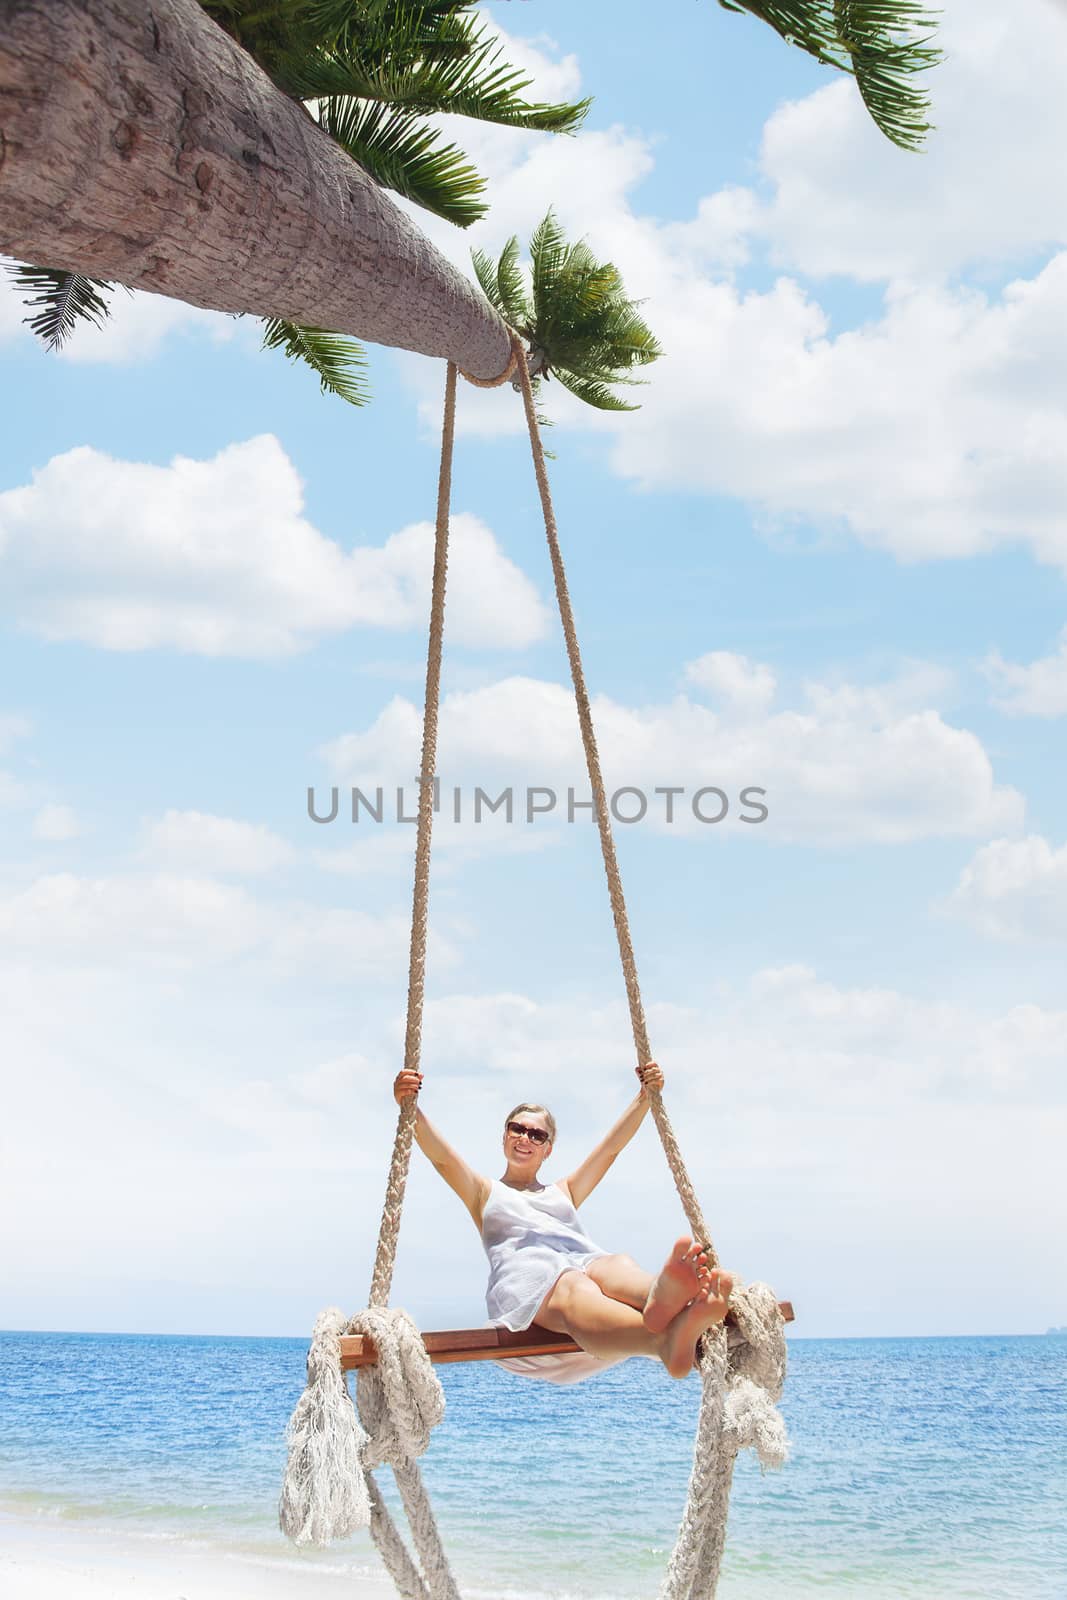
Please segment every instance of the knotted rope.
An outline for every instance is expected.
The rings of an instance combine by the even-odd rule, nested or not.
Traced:
[[[444,1411],[444,1396],[416,1328],[404,1312],[387,1309],[417,1110],[414,1095],[400,1105],[367,1311],[352,1319],[333,1309],[318,1318],[308,1359],[308,1384],[290,1422],[288,1464],[280,1508],[281,1526],[295,1541],[325,1543],[367,1524],[400,1594],[407,1600],[460,1600],[416,1462]],[[686,1507],[659,1600],[709,1600],[718,1585],[734,1459],[741,1448],[754,1447],[763,1465],[780,1465],[786,1454],[784,1426],[775,1406],[784,1382],[786,1351],[782,1318],[772,1289],[757,1283],[735,1291],[732,1300],[738,1332],[729,1342],[723,1325],[704,1335],[698,1352],[702,1397]],[[480,387],[494,387],[518,373],[591,788],[639,1066],[652,1058],[602,773],[534,403],[529,362],[517,334],[507,370],[494,380],[468,379]],[[425,695],[404,1066],[418,1071],[424,996],[434,775],[436,758],[457,368],[449,362],[446,384]],[[719,1262],[659,1090],[645,1090],[690,1229],[715,1266]],[[343,1332],[365,1332],[376,1341],[378,1365],[361,1369],[357,1383],[358,1419],[341,1370],[339,1339]],[[417,1569],[376,1488],[372,1468],[386,1462],[393,1468],[422,1570]]]
[[[288,1465],[280,1505],[280,1526],[294,1542],[324,1544],[369,1525],[384,1562],[399,1591],[412,1600],[460,1600],[415,1459],[428,1447],[432,1428],[444,1417],[445,1397],[414,1322],[402,1310],[373,1307],[350,1319],[334,1308],[319,1315],[308,1357],[308,1384],[287,1429]],[[392,1467],[406,1508],[422,1570],[417,1570],[378,1492],[372,1473],[383,1463]],[[340,1335],[352,1332],[371,1336],[378,1352],[377,1364],[360,1369],[357,1384],[358,1416],[340,1367]]]
[[[444,1413],[444,1395],[414,1323],[402,1311],[387,1310],[416,1118],[415,1096],[401,1103],[389,1171],[367,1310],[347,1322],[337,1310],[323,1313],[316,1326],[308,1362],[308,1383],[289,1425],[287,1467],[280,1508],[282,1530],[299,1542],[326,1543],[368,1524],[384,1563],[405,1600],[460,1600],[416,1461]],[[418,1071],[424,1001],[431,845],[454,436],[457,369],[450,361],[447,370],[437,503],[416,843],[404,1061],[405,1068]],[[360,1370],[357,1385],[361,1429],[340,1366],[340,1334],[361,1331],[375,1338],[378,1365]],[[393,1468],[422,1570],[417,1569],[375,1485],[371,1471],[385,1462]]]
[[[772,1403],[779,1398],[785,1370],[784,1324],[772,1291],[761,1284],[735,1290],[732,1300],[743,1341],[729,1350],[725,1324],[707,1332],[699,1343],[698,1364],[702,1381],[702,1399],[686,1508],[661,1593],[661,1600],[701,1600],[715,1593],[724,1543],[728,1501],[736,1452],[745,1444],[763,1445],[760,1455],[764,1465],[780,1465],[785,1456],[785,1428]],[[638,1066],[652,1059],[624,893],[614,843],[607,798],[549,484],[528,362],[520,340],[515,339],[516,362],[579,722],[625,985]],[[702,1245],[712,1266],[720,1264],[659,1089],[646,1090],[660,1140],[694,1239]]]

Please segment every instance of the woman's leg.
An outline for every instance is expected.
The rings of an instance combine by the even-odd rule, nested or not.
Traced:
[[[607,1297],[638,1310],[643,1311],[654,1281],[651,1275],[644,1271],[631,1257],[621,1254],[612,1254],[600,1257],[591,1262],[586,1269],[586,1273],[599,1287]]]
[[[713,1272],[709,1283],[686,1308],[677,1314],[664,1332],[653,1333],[645,1325],[640,1311],[608,1297],[586,1274],[572,1269],[563,1273],[540,1306],[534,1320],[540,1326],[569,1335],[581,1347],[602,1360],[641,1354],[660,1358],[673,1377],[683,1378],[693,1367],[696,1344],[702,1333],[723,1319],[727,1311],[732,1281],[726,1273]]]
[[[663,1332],[676,1315],[709,1283],[706,1255],[687,1235],[677,1240],[665,1265],[654,1279],[627,1255],[613,1254],[598,1258],[589,1264],[586,1271],[608,1297],[642,1311],[646,1328],[653,1332]]]
[[[634,1355],[661,1356],[664,1340],[663,1334],[652,1334],[645,1328],[640,1310],[609,1297],[589,1276],[579,1270],[567,1270],[560,1276],[536,1313],[535,1320],[540,1326],[569,1335],[586,1350],[602,1360]]]

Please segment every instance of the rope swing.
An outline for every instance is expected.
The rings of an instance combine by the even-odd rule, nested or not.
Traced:
[[[388,1306],[416,1116],[415,1095],[400,1104],[367,1310],[350,1319],[334,1308],[319,1315],[308,1358],[307,1385],[289,1423],[287,1467],[280,1504],[280,1527],[297,1543],[323,1544],[368,1525],[385,1565],[404,1600],[460,1600],[417,1462],[444,1412],[444,1396],[425,1344],[407,1313]],[[696,1353],[702,1392],[686,1506],[658,1600],[709,1600],[715,1593],[721,1564],[734,1462],[741,1448],[754,1448],[763,1467],[782,1465],[788,1452],[784,1424],[776,1407],[787,1370],[784,1322],[791,1313],[767,1286],[759,1283],[733,1289],[730,1320],[705,1332]],[[507,371],[478,387],[494,387],[518,373],[618,944],[638,1066],[652,1058],[596,739],[547,475],[527,353],[516,334]],[[457,378],[457,366],[449,362],[446,381],[423,726],[404,1067],[419,1070],[424,993],[431,847]],[[654,1120],[693,1238],[704,1248],[711,1268],[719,1261],[659,1089],[647,1091]],[[372,1472],[385,1463],[392,1467],[410,1525],[417,1565],[380,1497]],[[355,1407],[345,1379],[342,1345],[357,1334],[377,1357],[359,1362]]]

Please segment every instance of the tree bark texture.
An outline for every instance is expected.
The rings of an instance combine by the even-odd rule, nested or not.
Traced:
[[[0,251],[20,261],[156,291],[204,308],[272,316],[456,361],[462,370],[485,380],[506,368],[511,346],[506,326],[474,285],[452,266],[377,185],[191,0],[0,0]]]

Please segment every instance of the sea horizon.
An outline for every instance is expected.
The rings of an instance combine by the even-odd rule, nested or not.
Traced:
[[[38,1336],[139,1338],[207,1340],[280,1340],[310,1343],[311,1327],[302,1333],[259,1332],[254,1334],[212,1330],[192,1332],[159,1328],[141,1330],[121,1327],[76,1328],[0,1325],[0,1337],[25,1334]],[[944,1332],[805,1334],[787,1325],[785,1332],[790,1345],[801,1342],[916,1340],[1067,1338],[1067,1324],[1060,1327],[1027,1330],[972,1332],[966,1331]],[[479,1324],[468,1323],[464,1326],[475,1326]],[[458,1321],[449,1325],[459,1327]]]

